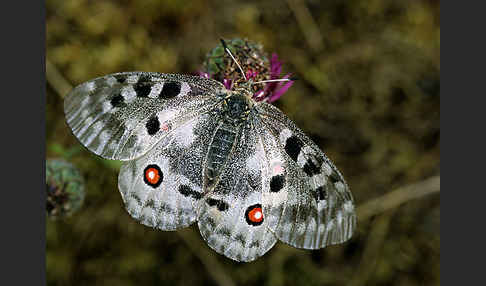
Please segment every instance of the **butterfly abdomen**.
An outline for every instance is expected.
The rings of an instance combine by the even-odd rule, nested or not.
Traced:
[[[209,188],[213,187],[223,168],[229,156],[237,138],[238,129],[228,124],[222,123],[217,129],[214,135],[208,152],[207,159],[207,166],[205,174],[205,178],[206,186]]]

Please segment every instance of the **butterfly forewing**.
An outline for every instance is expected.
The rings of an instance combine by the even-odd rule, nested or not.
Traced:
[[[125,160],[130,160],[138,157],[150,150],[166,133],[158,130],[167,131],[180,125],[192,118],[212,109],[217,101],[215,94],[224,88],[219,82],[198,77],[169,74],[138,72],[129,72],[109,75],[87,82],[78,86],[66,96],[64,107],[67,121],[74,134],[84,146],[94,153],[108,159]]]

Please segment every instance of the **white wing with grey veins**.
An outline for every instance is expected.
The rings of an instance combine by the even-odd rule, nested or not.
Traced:
[[[76,87],[65,98],[64,109],[67,121],[73,133],[86,148],[103,158],[119,160],[131,160],[144,154],[165,136],[165,132],[158,132],[160,128],[169,129],[175,128],[193,117],[211,110],[218,100],[217,93],[224,90],[224,86],[216,81],[195,76],[141,72],[123,72],[109,75],[91,80]]]
[[[351,193],[341,174],[334,165],[312,140],[306,135],[286,116],[278,108],[264,102],[256,107],[260,115],[262,129],[261,138],[263,138],[268,165],[267,174],[271,182],[267,184],[264,193],[265,216],[272,220],[269,224],[269,228],[276,234],[279,239],[295,247],[309,249],[318,249],[329,245],[341,243],[347,240],[352,236],[356,223],[356,217]]]

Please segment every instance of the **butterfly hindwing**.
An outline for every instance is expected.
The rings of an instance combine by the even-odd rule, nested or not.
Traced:
[[[219,182],[213,190],[207,194],[200,206],[198,217],[198,224],[201,234],[210,247],[219,253],[237,261],[251,261],[263,255],[276,243],[277,239],[275,235],[268,230],[266,216],[263,209],[262,194],[262,173],[261,168],[264,164],[263,150],[260,138],[254,129],[244,128],[231,156],[222,173]]]
[[[73,89],[66,97],[64,106],[67,122],[74,134],[84,146],[94,153],[108,159],[125,160],[130,160],[140,156],[152,148],[165,135],[165,131],[178,126],[193,117],[210,110],[217,101],[216,93],[224,87],[216,81],[193,76],[140,72],[126,72],[109,75],[86,82]]]
[[[138,221],[145,225],[164,230],[175,230],[191,225],[196,219],[197,215],[196,210],[198,205],[203,198],[202,173],[203,159],[210,143],[210,138],[205,134],[213,132],[217,122],[211,114],[202,114],[175,129],[165,137],[151,150],[140,158],[126,162],[121,168],[119,176],[119,189],[128,212]]]
[[[289,119],[277,108],[265,103],[263,103],[257,107],[263,127],[262,133],[265,143],[269,165],[268,172],[273,181],[266,189],[265,196],[265,202],[269,207],[269,214],[273,221],[268,225],[281,240],[295,247],[310,249],[316,249],[343,242],[350,238],[355,227],[356,221],[352,197],[348,187],[342,176],[325,154]],[[276,169],[283,174],[279,178]]]

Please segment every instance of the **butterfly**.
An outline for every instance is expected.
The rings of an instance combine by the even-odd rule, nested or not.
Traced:
[[[341,174],[319,147],[276,107],[264,101],[255,101],[248,86],[242,85],[232,90],[226,89],[223,84],[215,80],[196,76],[147,72],[121,72],[94,79],[77,86],[66,96],[64,106],[67,123],[75,136],[88,150],[104,158],[123,161],[118,178],[118,187],[127,211],[134,219],[147,226],[166,231],[178,230],[197,222],[202,237],[213,250],[233,260],[246,262],[255,260],[271,249],[278,240],[298,248],[315,249],[344,242],[350,238],[357,223],[352,196]]]

